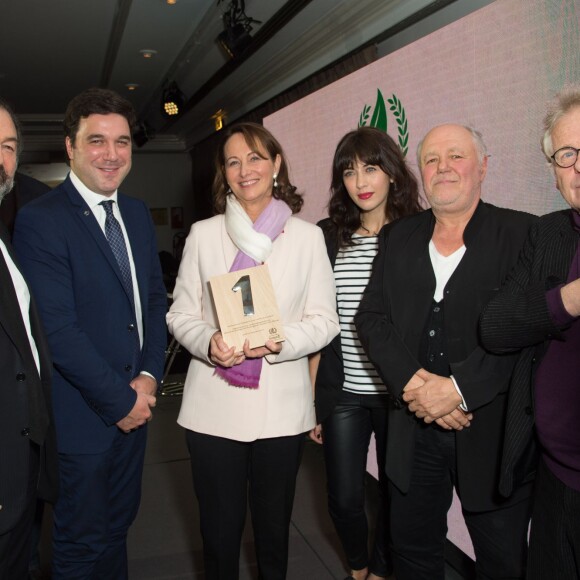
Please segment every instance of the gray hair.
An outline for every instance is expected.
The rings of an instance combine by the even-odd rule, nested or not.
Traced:
[[[552,101],[548,105],[548,110],[543,122],[544,128],[544,135],[541,144],[543,152],[551,164],[552,161],[551,157],[554,153],[552,139],[552,133],[558,121],[573,108],[580,107],[580,85],[571,85],[556,94]]]
[[[471,135],[478,154],[479,163],[482,164],[484,159],[487,157],[487,148],[483,140],[482,133],[472,127],[467,125],[460,124],[458,125],[468,131]],[[419,168],[421,168],[421,152],[424,141],[428,133],[420,140],[420,141],[417,147],[416,154]],[[436,128],[444,125],[440,125],[433,128]]]
[[[15,127],[17,140],[16,146],[17,160],[20,156],[23,147],[21,126],[19,121],[11,106],[0,96],[0,110],[4,110],[10,117]]]

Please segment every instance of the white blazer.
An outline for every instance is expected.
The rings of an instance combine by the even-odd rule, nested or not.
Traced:
[[[232,386],[215,374],[215,368],[208,355],[211,336],[219,329],[208,281],[211,277],[227,273],[238,251],[226,231],[224,217],[220,215],[194,224],[187,239],[173,296],[174,300],[167,317],[169,330],[192,355],[187,375],[178,423],[189,430],[241,441],[251,441],[261,438],[295,435],[310,430],[315,424],[312,387],[308,369],[308,355],[323,348],[339,333],[339,325],[336,311],[334,278],[320,227],[290,216],[283,231],[274,242],[272,252],[267,261],[286,336],[281,353],[264,357],[258,389]]]

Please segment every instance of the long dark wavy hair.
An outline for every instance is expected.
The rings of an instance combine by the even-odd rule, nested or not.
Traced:
[[[281,145],[269,131],[259,124],[247,122],[237,124],[225,129],[215,159],[215,174],[213,185],[214,206],[216,213],[221,214],[225,213],[226,203],[229,188],[225,174],[225,156],[224,152],[226,143],[230,137],[237,133],[242,134],[248,146],[260,157],[274,161],[278,154],[282,160],[277,176],[277,187],[273,187],[272,196],[286,202],[294,214],[299,212],[303,204],[303,197],[296,192],[297,188],[290,183],[289,179],[287,162]]]
[[[417,213],[423,210],[420,201],[417,180],[406,164],[400,148],[386,132],[370,127],[362,127],[346,134],[337,145],[333,161],[332,172],[331,195],[329,203],[329,217],[336,231],[337,247],[353,245],[352,235],[361,225],[361,211],[351,198],[344,184],[343,175],[345,170],[353,168],[357,161],[370,165],[376,165],[394,181],[389,189],[385,212],[387,221],[390,222],[401,217]]]

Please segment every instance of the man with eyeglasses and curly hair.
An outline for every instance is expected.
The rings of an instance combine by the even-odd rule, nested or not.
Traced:
[[[569,208],[543,216],[532,228],[517,265],[499,294],[485,309],[481,323],[484,346],[498,353],[521,351],[514,375],[520,377],[512,390],[507,419],[512,431],[504,449],[502,470],[507,471],[510,465],[520,465],[534,441],[533,432],[534,423],[540,455],[535,491],[528,565],[528,580],[552,578],[572,580],[580,578],[580,321],[580,247],[580,158],[580,85],[562,90],[551,104],[544,121],[543,150],[554,172],[557,187]]]

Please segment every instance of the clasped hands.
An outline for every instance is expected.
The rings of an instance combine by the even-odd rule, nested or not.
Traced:
[[[409,410],[427,423],[435,422],[441,427],[447,430],[461,430],[469,425],[474,416],[470,413],[465,413],[459,406],[462,400],[453,383],[452,379],[434,374],[420,368],[411,378],[403,390],[403,399],[408,405]]]
[[[249,348],[249,340],[245,340],[242,352],[236,352],[235,347],[230,347],[226,344],[220,331],[216,331],[211,337],[209,349],[209,356],[213,363],[225,367],[230,367],[241,364],[247,358],[261,358],[270,354],[275,354],[281,352],[282,348],[282,343],[278,343],[272,340],[268,340],[263,347]]]
[[[157,382],[153,377],[144,374],[140,374],[131,381],[130,386],[137,392],[137,398],[135,403],[128,415],[116,423],[117,427],[126,433],[136,429],[152,419],[152,415],[151,408],[156,406],[156,399],[154,395],[157,389]]]

